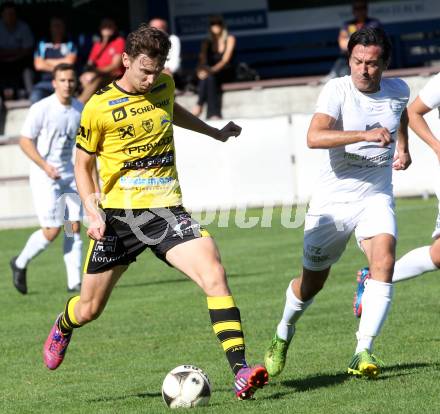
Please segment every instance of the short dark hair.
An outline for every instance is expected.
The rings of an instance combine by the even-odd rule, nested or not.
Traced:
[[[348,44],[348,57],[350,58],[353,50],[355,46],[359,44],[365,46],[375,45],[380,47],[382,50],[381,58],[386,65],[390,63],[392,48],[391,42],[385,32],[382,28],[369,28],[365,27],[353,33],[350,38]]]
[[[66,70],[71,70],[75,72],[75,68],[74,65],[66,63],[61,63],[57,65],[56,65],[52,72],[52,78],[55,79],[56,77],[57,72],[68,71]]]
[[[150,59],[158,59],[162,62],[165,62],[171,45],[168,35],[162,31],[153,27],[148,26],[148,24],[141,24],[138,29],[128,34],[125,47],[125,51],[130,58],[136,58],[138,55],[143,54],[147,55]]]

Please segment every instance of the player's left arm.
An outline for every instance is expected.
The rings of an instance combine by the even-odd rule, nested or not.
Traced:
[[[214,128],[195,116],[178,104],[174,102],[174,110],[173,123],[178,126],[187,129],[209,136],[219,141],[226,142],[231,136],[238,137],[241,133],[241,127],[237,125],[232,121],[225,125],[222,129]]]
[[[406,170],[410,165],[412,161],[409,151],[408,140],[408,113],[406,107],[401,115],[399,127],[397,133],[397,144],[396,153],[394,157],[393,168],[396,170]]]

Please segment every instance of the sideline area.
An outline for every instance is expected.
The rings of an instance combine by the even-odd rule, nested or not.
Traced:
[[[178,153],[179,175],[186,197],[184,201],[188,208],[198,210],[281,204],[304,203],[308,201],[311,187],[320,165],[320,151],[309,151],[305,142],[307,127],[322,85],[317,78],[306,77],[256,81],[225,85],[223,121],[212,121],[213,125],[221,127],[228,120],[232,119],[244,128],[240,138],[225,144],[203,140],[196,134],[176,129],[176,148]],[[35,219],[28,179],[29,162],[17,145],[17,139],[29,106],[23,101],[14,103],[16,107],[10,107],[5,117],[4,134],[0,141],[0,198],[4,201],[0,206],[0,227],[20,227],[33,224]],[[424,143],[411,132],[410,139],[413,164],[409,170],[395,176],[396,196],[426,196],[433,193],[433,184],[429,178],[435,179],[429,171],[435,163],[435,158]],[[402,76],[410,87],[412,101],[430,76],[440,71],[439,66],[387,71],[386,76]],[[195,104],[196,96],[189,94],[177,95],[177,102],[189,109]],[[439,129],[437,111],[429,114],[434,130]]]

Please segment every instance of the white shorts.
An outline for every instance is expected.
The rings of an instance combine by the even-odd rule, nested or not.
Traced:
[[[63,226],[65,220],[70,221],[80,221],[81,217],[81,201],[79,196],[74,178],[66,179],[53,180],[46,176],[39,174],[30,174],[30,184],[32,191],[34,205],[39,221],[41,227],[58,227]]]
[[[354,230],[359,247],[362,240],[367,239],[383,233],[390,234],[397,239],[397,227],[394,210],[394,201],[392,197],[382,194],[376,194],[358,202],[329,204],[316,210],[311,209],[307,212],[305,220],[303,258],[303,266],[308,269],[316,271],[324,270],[338,261],[345,249],[347,243]]]

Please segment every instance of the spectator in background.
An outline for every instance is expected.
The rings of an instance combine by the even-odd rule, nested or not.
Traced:
[[[236,42],[236,38],[232,35],[228,34],[227,28],[223,20],[222,16],[217,15],[209,17],[209,34],[207,39],[203,41],[199,58],[199,65],[197,69],[198,87],[198,102],[191,112],[196,116],[200,116],[204,104],[207,103],[207,119],[221,119],[221,101],[222,97],[221,88],[222,83],[232,81],[235,75],[235,70],[233,64],[233,59]]]
[[[0,87],[0,91],[5,99],[11,99],[15,97],[20,89],[24,88],[29,95],[32,88],[32,53],[34,38],[28,25],[17,17],[17,6],[12,2],[6,2],[1,6],[0,35],[0,64],[1,68]]]
[[[171,76],[175,77],[180,69],[181,59],[180,57],[181,49],[180,39],[174,34],[169,34],[169,39],[171,43],[171,47],[165,63],[164,72]],[[168,34],[168,24],[164,19],[160,18],[153,18],[149,23],[149,27],[154,27]]]
[[[33,88],[30,99],[32,104],[50,95],[54,92],[53,83],[53,71],[56,66],[62,63],[74,65],[77,58],[77,50],[76,46],[73,42],[66,39],[66,28],[64,20],[59,17],[52,17],[50,20],[50,41],[42,40],[38,43],[34,56],[34,65],[35,69],[40,75],[40,80]]]
[[[340,57],[338,58],[333,66],[331,71],[325,79],[327,81],[333,78],[349,75],[350,71],[348,63],[348,59],[347,48],[349,39],[352,34],[364,27],[373,28],[381,27],[380,21],[374,18],[368,17],[368,2],[365,0],[356,0],[352,2],[352,12],[354,18],[344,23],[340,30],[338,38],[338,42],[340,50]]]
[[[125,46],[125,41],[123,37],[119,35],[118,29],[115,21],[110,18],[105,18],[101,21],[100,28],[100,40],[95,42],[90,53],[86,67],[80,78],[83,90],[79,98],[84,104],[92,96],[94,92],[119,77],[123,74],[122,56]]]

